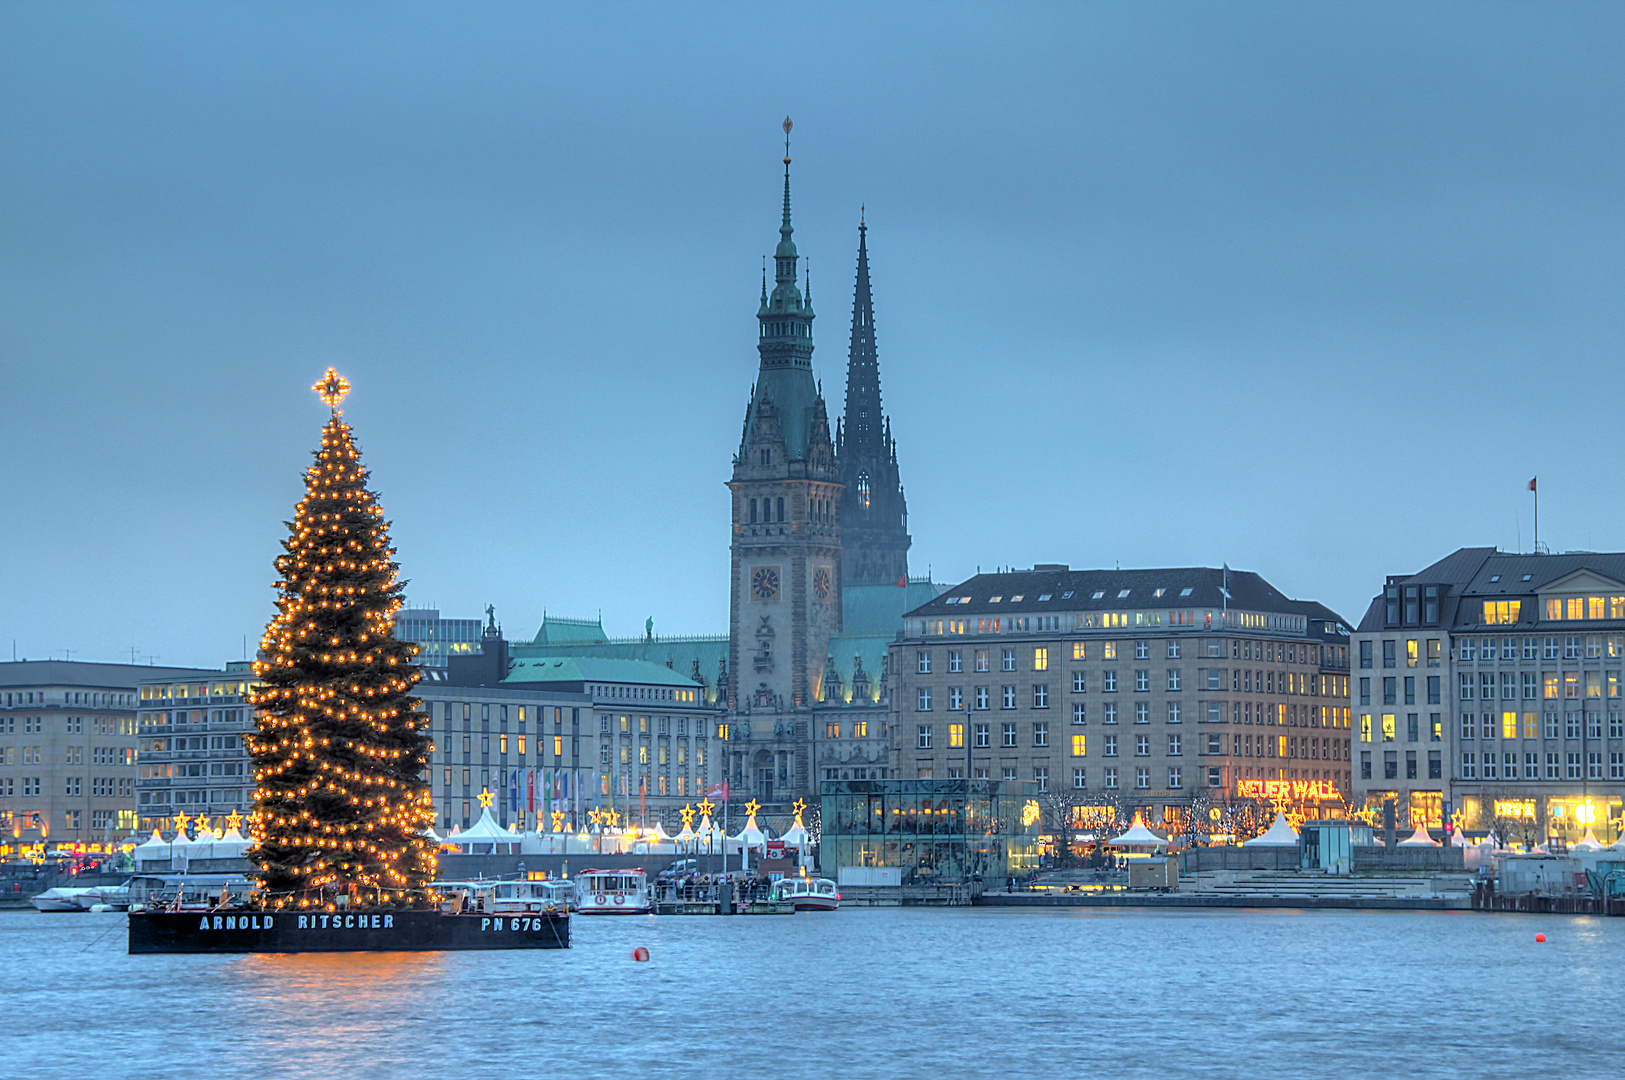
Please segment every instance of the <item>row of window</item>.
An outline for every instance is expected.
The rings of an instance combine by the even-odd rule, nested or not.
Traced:
[[[1442,759],[1440,751],[1429,751],[1426,764],[1427,770],[1427,778],[1435,780],[1442,778]],[[1399,766],[1397,751],[1387,751],[1384,756],[1384,779],[1397,779]],[[1406,751],[1405,770],[1405,779],[1419,779],[1417,751]],[[1372,751],[1361,751],[1360,771],[1362,779],[1372,779]]]
[[[1479,737],[1490,740],[1498,735],[1504,739],[1522,738],[1571,739],[1602,739],[1604,730],[1604,714],[1597,712],[1573,712],[1562,714],[1561,725],[1557,712],[1538,714],[1531,712],[1519,713],[1508,711],[1500,714],[1486,713],[1481,714],[1461,713],[1461,738],[1469,740]],[[1613,739],[1625,738],[1625,713],[1611,712],[1606,715],[1607,737]]]
[[[1602,698],[1606,686],[1606,696],[1614,700],[1620,697],[1621,681],[1619,672],[1571,671],[1519,672],[1503,671],[1499,673],[1500,699],[1517,700],[1521,684],[1521,697],[1527,700],[1578,699],[1583,697],[1593,699]],[[1472,673],[1463,671],[1459,676],[1458,695],[1459,700],[1474,700],[1476,690],[1480,700],[1496,699],[1497,672]],[[1385,683],[1392,683],[1394,679],[1388,678]]]
[[[133,792],[133,779],[126,777],[92,777],[89,787],[91,797],[127,797]],[[37,796],[42,794],[43,778],[38,776],[28,777],[6,777],[0,777],[0,797]],[[62,777],[61,795],[71,798],[83,797],[86,789],[83,777]]]
[[[61,704],[111,708],[133,708],[137,702],[134,693],[63,691]],[[47,694],[44,690],[6,691],[0,698],[0,704],[7,708],[30,705],[43,705],[47,703]]]
[[[1618,658],[1625,655],[1625,634],[1592,635],[1461,638],[1456,639],[1456,657],[1459,661],[1530,660]],[[1427,667],[1439,667],[1441,663],[1441,639],[1404,639],[1404,666],[1413,668],[1423,661]],[[1399,667],[1400,640],[1384,638],[1381,642],[1382,668]],[[1364,640],[1359,643],[1359,667],[1373,668],[1373,641]],[[1425,661],[1420,660],[1425,651]]]
[[[1323,646],[1237,639],[1231,642],[1230,656],[1235,659],[1262,660],[1284,663],[1321,664]],[[1075,641],[1070,644],[1071,660],[1118,660],[1120,641]],[[1048,671],[1052,658],[1050,645],[1031,646],[1031,671]],[[1225,656],[1224,642],[1217,639],[1198,643],[1196,656],[1220,659]],[[991,649],[974,649],[972,660],[976,672],[990,671]],[[1000,649],[1000,671],[1017,671],[1017,648]],[[932,650],[917,650],[917,673],[931,674],[934,661]],[[962,649],[948,649],[947,654],[947,669],[951,674],[963,670],[964,658]],[[1152,643],[1145,640],[1131,642],[1133,659],[1143,660],[1151,658]],[[1175,639],[1164,642],[1165,657],[1169,659],[1181,659],[1185,642]]]
[[[1583,754],[1576,752],[1559,753],[1548,752],[1543,755],[1535,752],[1526,752],[1521,755],[1522,779],[1604,779],[1604,753],[1592,750]],[[1468,751],[1461,755],[1461,779],[1519,779],[1520,754],[1513,752],[1502,753]],[[1625,752],[1613,751],[1607,753],[1607,779],[1625,779]]]

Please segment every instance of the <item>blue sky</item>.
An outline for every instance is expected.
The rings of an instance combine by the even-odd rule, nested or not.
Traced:
[[[1616,5],[278,5],[8,5],[0,8],[0,490],[0,641],[20,654],[212,664],[240,656],[271,614],[271,565],[324,412],[306,387],[331,363],[356,384],[347,408],[389,514],[413,601],[468,616],[493,602],[510,636],[530,636],[542,614],[603,615],[610,632],[720,632],[727,623],[727,479],[753,374],[760,261],[776,240],[783,116],[794,116],[796,243],[811,262],[820,376],[834,408],[842,397],[859,205],[867,203],[882,378],[910,501],[914,568],[948,582],[997,565],[1230,565],[1356,618],[1388,573],[1411,572],[1462,544],[1530,545],[1529,476],[1542,477],[1541,537],[1555,549],[1625,549],[1619,486],[1625,267],[1625,10]]]

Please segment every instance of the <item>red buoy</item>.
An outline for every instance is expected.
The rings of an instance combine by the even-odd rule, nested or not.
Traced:
[[[1536,933],[1535,939],[1537,943],[1544,943],[1546,939],[1544,933]]]
[[[637,947],[631,953],[631,959],[640,962],[645,962],[650,959],[650,955],[647,949],[643,947]]]

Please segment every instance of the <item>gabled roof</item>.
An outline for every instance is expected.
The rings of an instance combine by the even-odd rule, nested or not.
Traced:
[[[566,645],[602,642],[609,640],[602,627],[601,618],[592,620],[565,618],[544,614],[543,621],[532,642],[539,645]]]

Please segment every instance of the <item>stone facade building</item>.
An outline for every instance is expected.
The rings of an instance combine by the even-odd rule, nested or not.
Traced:
[[[1061,565],[1039,565],[1031,570],[978,575],[907,614],[904,631],[891,646],[893,758],[902,776],[999,780],[1084,807],[1126,795],[1154,821],[1169,820],[1198,793],[1213,801],[1260,794],[1312,804],[1339,802],[1350,790],[1347,626],[1320,603],[1288,599],[1255,573],[1204,568],[1075,571]]]
[[[205,681],[214,673],[194,669],[50,660],[0,663],[0,834],[6,843],[58,842],[106,845],[129,838],[137,827],[138,740],[137,715],[141,680],[153,677],[184,679],[206,697],[210,688]]]
[[[1510,840],[1581,839],[1589,827],[1606,843],[1618,836],[1625,792],[1625,720],[1622,716],[1621,680],[1625,671],[1625,553],[1511,554],[1488,548],[1462,548],[1416,574],[1390,576],[1354,634],[1355,791],[1372,810],[1394,799],[1400,823],[1442,825],[1448,809],[1465,828],[1494,828]]]

